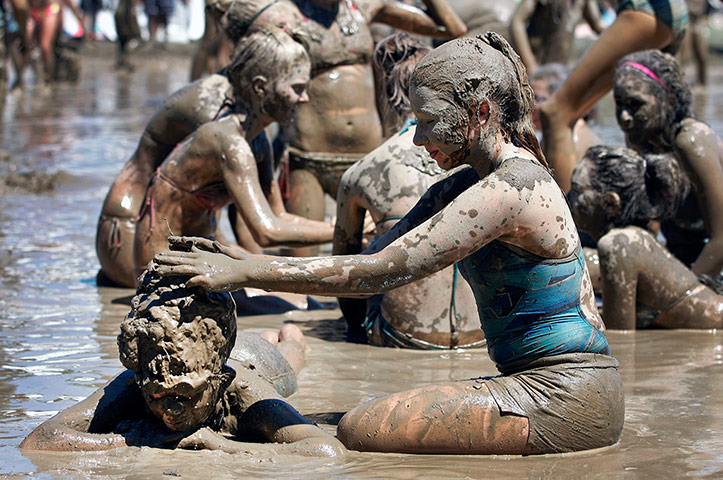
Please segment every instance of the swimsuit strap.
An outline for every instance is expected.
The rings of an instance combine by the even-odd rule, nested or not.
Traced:
[[[461,318],[457,310],[456,303],[456,298],[457,284],[459,272],[459,268],[457,263],[455,263],[454,268],[450,306],[450,312],[449,319],[451,339],[450,340],[451,346],[457,346],[459,338],[459,333],[456,327]]]
[[[706,288],[706,286],[700,283],[696,282],[696,284],[690,287],[677,299],[672,302],[666,307],[660,311],[661,313],[670,311],[675,307],[681,303],[686,299],[698,293]]]
[[[404,124],[402,129],[399,133],[399,135],[401,135],[405,133],[409,130],[410,127],[417,125],[417,121],[412,119],[408,119]]]
[[[381,221],[376,222],[377,227],[378,226],[389,221],[398,221],[404,218],[403,216],[388,216],[390,217],[385,217],[380,220]]]

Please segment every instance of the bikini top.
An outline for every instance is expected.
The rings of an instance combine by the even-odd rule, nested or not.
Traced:
[[[502,373],[517,370],[518,366],[543,357],[567,353],[583,352],[609,354],[608,342],[602,332],[586,317],[581,308],[581,285],[585,270],[584,257],[580,246],[568,257],[561,259],[550,259],[538,256],[515,246],[496,240],[459,262],[461,272],[472,288],[476,298],[481,325],[486,337],[490,357]]]

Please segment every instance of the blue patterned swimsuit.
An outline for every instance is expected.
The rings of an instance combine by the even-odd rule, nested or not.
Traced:
[[[562,259],[551,259],[540,257],[517,247],[495,240],[459,263],[460,271],[473,289],[477,302],[481,324],[487,340],[489,355],[502,373],[518,370],[518,367],[544,357],[570,353],[593,353],[610,355],[606,337],[585,315],[581,309],[580,293],[582,280],[585,273],[584,257],[580,246],[570,257]]]

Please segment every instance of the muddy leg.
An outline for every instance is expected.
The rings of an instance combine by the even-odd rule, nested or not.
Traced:
[[[502,416],[486,385],[472,380],[419,388],[376,399],[354,408],[343,417],[338,426],[337,436],[347,448],[361,451],[402,452],[406,453],[513,454],[534,453],[533,448],[527,444],[529,433],[529,420],[525,417],[510,415]]]
[[[565,192],[570,190],[571,174],[577,160],[575,152],[572,131],[574,124],[606,93],[611,89],[614,74],[617,63],[623,56],[636,51],[653,48],[663,48],[672,41],[672,33],[670,28],[652,16],[641,12],[625,10],[589,49],[560,89],[540,106],[540,116],[543,132],[545,154],[558,183]]]
[[[302,370],[306,363],[306,353],[308,346],[303,334],[297,326],[292,324],[285,324],[278,332],[266,331],[260,334],[261,337],[275,345],[279,351],[289,363],[296,374]]]
[[[325,210],[324,191],[319,181],[311,172],[304,170],[291,170],[289,182],[291,187],[290,196],[286,203],[286,208],[288,212],[305,217],[310,219],[322,221],[325,215]],[[288,251],[290,256],[313,256],[318,255],[319,247],[290,248]]]

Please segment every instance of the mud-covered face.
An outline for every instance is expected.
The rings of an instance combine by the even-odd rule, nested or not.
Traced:
[[[418,121],[413,141],[415,145],[424,146],[432,157],[443,170],[449,170],[462,164],[468,152],[468,120],[456,105],[440,96],[437,92],[427,87],[419,86],[410,90],[410,105]]]
[[[604,227],[607,223],[607,214],[604,207],[604,194],[595,190],[592,185],[591,179],[595,172],[595,166],[593,162],[586,158],[582,158],[575,167],[572,176],[571,185],[571,189],[567,195],[569,205],[577,228],[586,232],[595,238],[602,236]]]
[[[665,120],[662,100],[658,97],[661,88],[647,79],[639,72],[633,70],[617,75],[614,87],[614,95],[616,106],[616,115],[619,126],[625,134],[630,146],[642,145],[658,137],[662,134]]]
[[[310,78],[311,64],[307,57],[303,57],[296,60],[286,74],[283,74],[273,81],[272,92],[265,105],[265,110],[270,116],[283,125],[289,124],[294,117],[297,109],[300,104],[309,102],[309,97],[307,92],[307,88]]]
[[[192,372],[182,375],[174,376],[161,380],[151,377],[144,372],[136,373],[136,381],[140,388],[144,399],[151,413],[163,422],[170,429],[176,431],[187,431],[198,427],[209,418],[214,411],[222,388],[221,374],[215,374],[208,370],[197,372]]]
[[[537,78],[530,83],[535,95],[536,104],[532,114],[532,119],[534,127],[539,130],[541,129],[541,124],[539,118],[539,105],[552,95],[552,91],[548,82],[541,78]]]

